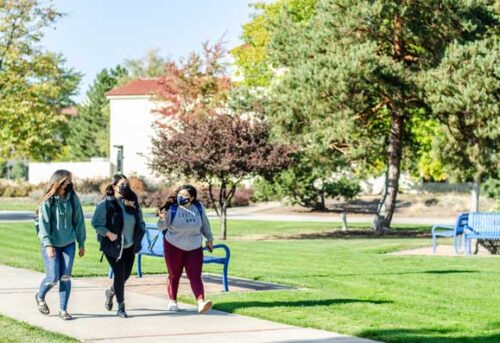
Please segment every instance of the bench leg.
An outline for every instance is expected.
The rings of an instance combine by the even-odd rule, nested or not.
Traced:
[[[437,240],[435,235],[433,234],[432,238],[433,246],[433,253],[436,254],[437,252]]]
[[[223,273],[223,287],[225,292],[227,292],[229,291],[228,284],[228,263],[226,263],[224,264]]]
[[[464,235],[464,243],[463,241],[464,247],[464,251],[467,256],[469,254],[468,247],[468,241],[465,237]]]
[[[454,235],[453,238],[453,245],[455,253],[456,254],[460,253],[458,252],[457,239],[458,238],[457,235]]]

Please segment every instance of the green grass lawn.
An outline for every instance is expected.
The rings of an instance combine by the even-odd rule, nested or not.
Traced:
[[[498,317],[500,294],[497,290],[500,279],[500,258],[489,258],[394,256],[385,253],[398,250],[429,245],[430,239],[322,239],[257,241],[232,239],[227,242],[232,252],[230,275],[297,286],[298,290],[249,293],[228,292],[212,296],[217,309],[295,325],[323,329],[390,342],[500,342],[500,321]],[[27,268],[42,270],[37,243],[31,223],[13,224],[0,223],[0,263]],[[93,234],[89,233],[86,257],[75,262],[75,276],[105,275],[108,265],[98,261],[100,256]],[[284,231],[307,230],[307,227],[290,229],[291,224],[230,222],[230,231],[236,234],[254,234],[253,230]],[[143,265],[146,272],[165,272],[163,261],[158,258],[146,258]],[[218,266],[207,266],[206,271],[219,272]],[[191,297],[183,297],[183,301],[192,301]]]
[[[78,340],[59,334],[47,331],[40,328],[29,325],[23,322],[20,322],[4,316],[0,316],[0,342],[5,343],[23,342],[24,343],[41,343],[64,342],[79,342]]]

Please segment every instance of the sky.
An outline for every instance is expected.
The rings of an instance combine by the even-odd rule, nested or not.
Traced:
[[[115,66],[126,59],[142,57],[149,49],[159,48],[163,56],[168,56],[176,60],[194,51],[200,51],[202,42],[208,40],[214,42],[223,36],[228,49],[239,45],[243,24],[249,21],[254,10],[248,5],[256,0],[54,0],[53,3],[58,10],[66,15],[57,22],[54,29],[48,29],[41,44],[51,51],[62,53],[66,59],[66,65],[84,74],[80,89],[80,93],[74,100],[80,101],[97,73],[103,69]]]

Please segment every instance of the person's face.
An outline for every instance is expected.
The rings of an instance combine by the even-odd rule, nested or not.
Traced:
[[[128,180],[124,179],[120,179],[114,187],[115,195],[120,197],[124,197],[123,196],[122,192],[119,191],[122,189],[126,189],[128,186]]]
[[[68,186],[68,185],[72,183],[72,175],[71,175],[66,178],[66,179],[61,185],[59,189],[59,193],[62,195],[66,194],[66,190]]]
[[[187,200],[188,202],[184,204],[181,203],[181,205],[187,205],[192,202],[193,198],[189,192],[185,189],[178,191],[178,199],[182,197],[183,198]]]

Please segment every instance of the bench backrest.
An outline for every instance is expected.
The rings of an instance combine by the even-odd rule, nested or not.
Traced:
[[[489,234],[493,234],[500,235],[500,213],[494,213],[496,212],[488,213],[475,212],[469,214],[468,226],[474,233]]]
[[[455,227],[456,234],[459,235],[463,234],[465,229],[467,228],[468,223],[469,213],[460,213],[457,217]]]

